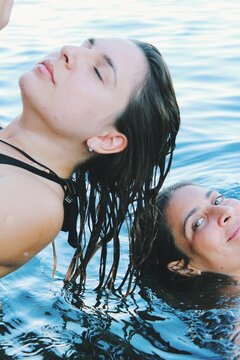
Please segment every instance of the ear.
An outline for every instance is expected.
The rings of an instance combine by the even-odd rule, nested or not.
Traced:
[[[92,137],[87,140],[87,146],[91,148],[95,153],[104,154],[109,154],[118,153],[122,151],[127,147],[128,141],[125,135],[115,129],[111,129],[106,135],[101,135]]]
[[[170,262],[167,267],[171,271],[179,274],[185,276],[201,275],[201,270],[197,269],[189,265],[188,263],[187,267],[184,263],[183,258],[182,260],[178,261],[180,260]]]

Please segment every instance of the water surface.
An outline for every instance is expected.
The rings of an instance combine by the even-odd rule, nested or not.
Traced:
[[[0,33],[0,122],[6,124],[21,112],[18,84],[19,76],[50,51],[65,44],[80,44],[87,37],[112,36],[136,38],[153,43],[159,48],[171,71],[182,115],[182,125],[178,140],[172,171],[167,180],[167,184],[184,179],[198,182],[204,185],[221,189],[234,196],[239,196],[240,106],[240,27],[240,4],[238,0],[223,1],[185,0],[131,0],[124,2],[117,0],[107,1],[46,0],[32,1],[16,0],[10,25]],[[51,277],[53,262],[51,245],[22,268],[0,280],[0,359],[153,359],[239,359],[239,298],[237,288],[221,286],[221,282],[207,287],[205,282],[190,294],[172,293],[145,283],[138,287],[132,296],[124,300],[116,295],[105,293],[97,293],[92,290],[97,280],[97,261],[93,260],[88,275],[90,285],[81,300],[72,292],[63,291],[63,279],[73,250],[67,245],[65,234],[61,233],[56,240],[58,261],[57,274],[52,282]],[[124,232],[121,245],[128,244]]]

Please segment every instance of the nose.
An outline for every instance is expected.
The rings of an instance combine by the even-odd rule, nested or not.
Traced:
[[[70,45],[66,45],[62,47],[61,52],[61,57],[63,60],[65,64],[65,65],[69,70],[73,68],[74,64],[75,63],[78,52],[78,48],[79,47]]]
[[[81,59],[85,58],[89,58],[90,61],[95,62],[99,61],[100,54],[95,49],[84,47],[86,46],[80,46],[66,45],[62,47],[61,52],[61,57],[65,63],[65,66],[70,70],[73,68],[77,61],[80,55],[81,55]]]
[[[225,227],[231,220],[233,217],[233,210],[232,208],[228,206],[223,206],[219,205],[217,206],[213,206],[213,210],[216,216],[218,225],[221,227]]]

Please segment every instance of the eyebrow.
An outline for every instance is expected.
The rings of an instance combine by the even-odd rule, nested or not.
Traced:
[[[113,72],[114,78],[114,86],[116,86],[117,82],[117,70],[116,66],[112,60],[108,55],[104,54],[103,55],[103,59],[105,60],[106,64],[110,66]],[[96,40],[93,38],[89,38],[88,41],[93,47],[96,43]]]
[[[183,229],[184,237],[187,238],[186,229],[187,223],[190,217],[194,215],[199,209],[199,207],[194,207],[196,208],[191,209],[187,215],[184,220],[183,227]],[[211,190],[207,192],[204,197],[206,198],[204,199],[209,199],[211,195],[214,192]]]

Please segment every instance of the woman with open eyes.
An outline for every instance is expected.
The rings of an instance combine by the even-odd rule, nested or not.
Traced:
[[[76,250],[66,275],[66,281],[77,281],[83,288],[86,280],[86,270],[90,260],[96,251],[100,251],[99,285],[113,288],[120,259],[121,243],[119,236],[123,223],[128,222],[130,261],[123,283],[127,280],[129,292],[138,276],[142,262],[149,252],[154,232],[155,199],[170,168],[176,137],[180,123],[180,114],[169,72],[158,50],[152,45],[134,40],[114,38],[89,38],[80,46],[67,45],[41,59],[28,71],[20,77],[19,82],[22,100],[22,113],[0,132],[0,197],[1,201],[0,222],[0,275],[4,276],[20,267],[55,239],[61,229],[68,232],[68,241]],[[114,255],[108,273],[106,269],[108,242],[112,243]],[[138,230],[141,217],[150,219],[144,231]]]
[[[191,276],[209,272],[227,275],[238,278],[240,274],[240,264],[239,260],[240,252],[240,201],[237,199],[225,197],[217,191],[208,190],[192,183],[182,182],[171,186],[160,192],[157,199],[158,219],[158,231],[150,255],[147,259],[144,266],[149,271],[154,273],[157,277],[166,276],[168,273],[173,272],[183,276]]]

